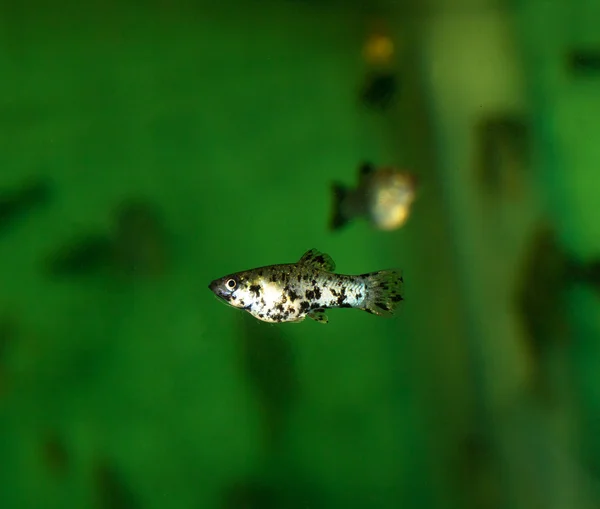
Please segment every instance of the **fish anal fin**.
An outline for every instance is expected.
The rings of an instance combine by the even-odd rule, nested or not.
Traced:
[[[301,258],[298,263],[304,265],[313,267],[317,269],[329,272],[333,272],[335,269],[335,263],[330,256],[315,249],[311,249],[304,254]]]
[[[320,323],[324,324],[328,323],[328,318],[324,309],[315,309],[307,314],[308,317]]]

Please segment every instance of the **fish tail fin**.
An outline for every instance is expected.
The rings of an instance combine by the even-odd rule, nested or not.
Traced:
[[[401,271],[397,270],[384,270],[376,272],[362,275],[366,280],[366,294],[364,302],[361,308],[372,314],[385,316],[394,314],[402,300],[404,300],[403,285],[403,276]]]
[[[333,206],[330,224],[331,230],[335,231],[341,229],[349,222],[349,218],[343,213],[343,204],[348,194],[349,190],[346,186],[340,183],[334,182],[332,185],[332,196]]]

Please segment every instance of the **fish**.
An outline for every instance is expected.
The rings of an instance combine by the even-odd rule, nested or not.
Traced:
[[[404,225],[408,218],[415,195],[418,182],[416,176],[406,171],[401,171],[391,167],[377,168],[368,161],[359,166],[358,184],[356,188],[351,188],[338,182],[332,183],[333,201],[332,214],[330,220],[330,229],[336,231],[341,229],[353,220],[362,217],[366,218],[375,229],[388,231],[397,229]]]
[[[221,300],[233,307],[244,310],[259,320],[270,323],[300,322],[308,317],[320,323],[328,323],[326,309],[337,308],[353,308],[363,310],[374,315],[387,316],[394,314],[403,298],[403,275],[401,271],[392,269],[357,275],[335,274],[335,263],[330,256],[315,249],[310,249],[295,263],[272,265],[230,274],[212,281],[208,288]]]
[[[4,230],[12,226],[18,219],[26,214],[31,210],[48,204],[52,196],[52,186],[49,180],[44,178],[39,178],[23,183],[20,187],[13,189],[4,189],[0,190],[0,230]]]

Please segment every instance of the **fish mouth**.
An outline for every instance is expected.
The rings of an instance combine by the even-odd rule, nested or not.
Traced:
[[[211,282],[208,287],[211,291],[219,300],[229,303],[231,297],[230,294],[223,290],[222,283],[221,279],[218,279]]]
[[[218,294],[219,280],[213,280],[208,286],[208,287],[213,293]]]

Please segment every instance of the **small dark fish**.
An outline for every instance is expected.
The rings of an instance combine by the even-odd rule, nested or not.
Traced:
[[[378,315],[392,315],[403,298],[403,275],[397,270],[386,270],[360,275],[346,275],[334,274],[335,264],[329,255],[311,249],[305,253],[297,263],[273,265],[231,274],[211,282],[209,288],[215,295],[231,306],[245,310],[258,319],[269,323],[300,322],[307,317],[322,323],[327,323],[326,308],[356,308]]]
[[[580,75],[596,75],[600,74],[600,48],[591,48],[589,49],[575,49],[570,51],[567,56],[567,64],[569,69],[573,74]]]
[[[371,163],[365,163],[360,166],[359,173],[358,186],[353,189],[336,182],[332,184],[333,198],[333,211],[330,224],[331,230],[339,230],[352,220],[361,217],[367,218],[373,227],[382,230],[394,230],[404,225],[409,216],[412,204],[415,198],[417,183],[416,177],[409,172],[388,168],[377,169]]]
[[[32,209],[46,204],[50,200],[51,192],[50,182],[42,178],[23,185],[19,189],[0,191],[0,229],[5,228],[12,225],[18,218],[27,213]]]
[[[360,99],[363,104],[373,109],[381,110],[385,110],[393,104],[397,94],[399,86],[398,80],[395,73],[390,71],[378,71],[367,75],[361,91]]]
[[[98,234],[90,234],[90,235],[73,240],[62,247],[46,261],[46,272],[53,276],[64,277],[78,277],[98,274],[98,273],[106,270],[111,266],[113,255],[113,243],[111,239],[108,235]]]

